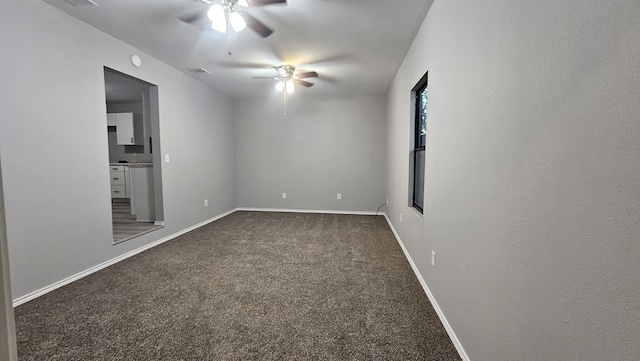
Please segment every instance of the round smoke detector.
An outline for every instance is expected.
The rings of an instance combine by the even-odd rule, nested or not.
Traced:
[[[140,57],[138,55],[134,54],[133,53],[130,57],[130,60],[132,64],[136,67],[140,67],[142,62]]]

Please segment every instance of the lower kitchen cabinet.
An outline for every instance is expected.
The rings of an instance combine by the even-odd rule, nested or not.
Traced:
[[[111,194],[111,198],[130,198],[130,187],[129,167],[122,165],[110,165],[110,176]]]

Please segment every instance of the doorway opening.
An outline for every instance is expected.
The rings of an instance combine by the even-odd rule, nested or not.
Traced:
[[[113,237],[114,243],[117,244],[163,227],[164,219],[162,189],[158,91],[158,86],[106,67],[104,67],[106,110],[106,128],[108,141]]]

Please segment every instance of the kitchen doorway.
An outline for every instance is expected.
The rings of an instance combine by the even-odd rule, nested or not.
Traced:
[[[164,227],[164,217],[162,195],[161,156],[160,148],[158,86],[107,67],[104,70],[106,107],[107,111],[105,127],[108,139],[109,165],[112,216],[113,242],[117,244]]]

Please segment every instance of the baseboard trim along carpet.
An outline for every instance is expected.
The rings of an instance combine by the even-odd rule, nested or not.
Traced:
[[[470,361],[470,360],[456,335],[447,320],[425,281],[403,243],[399,235],[385,212],[384,216],[396,239],[415,274],[423,288],[423,289],[436,312],[450,338],[463,361]]]
[[[13,300],[13,308],[18,306],[52,291],[133,256],[177,237],[191,231],[238,211],[278,212],[307,213],[345,214],[362,215],[375,215],[375,212],[348,211],[314,210],[286,209],[258,208],[247,208],[241,207],[226,212],[184,229],[180,231],[131,251],[59,281],[23,296]],[[390,220],[385,213],[377,213],[384,216],[395,237],[410,265],[437,314],[460,356],[465,361],[470,361],[459,340],[455,334],[423,278],[419,272],[415,264]]]
[[[297,213],[307,213],[330,214],[335,214],[358,215],[376,215],[376,212],[368,211],[355,211],[333,210],[322,210],[300,209],[287,209],[265,208],[256,208],[240,207],[236,209],[239,211],[272,212]],[[378,215],[382,215],[382,213],[378,213]]]
[[[161,244],[200,227],[224,217],[237,211],[239,209],[233,209],[189,227],[170,235],[150,243],[109,260],[83,271],[23,296],[13,300],[13,307],[16,307],[66,285],[128,258]]]

